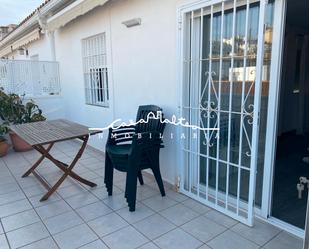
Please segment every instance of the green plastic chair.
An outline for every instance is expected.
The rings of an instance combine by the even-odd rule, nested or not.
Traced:
[[[150,168],[152,170],[162,196],[165,196],[165,191],[160,171],[159,160],[159,156],[160,148],[164,148],[162,139],[165,123],[161,123],[159,119],[149,119],[147,123],[140,123],[134,126],[128,126],[117,129],[110,129],[106,146],[105,161],[105,175],[104,180],[109,197],[112,195],[113,187],[113,170],[116,169],[127,173],[126,180],[125,197],[127,200],[130,211],[135,211],[136,199],[137,179],[139,179],[140,184],[144,185],[142,174],[142,170]],[[157,112],[160,112],[162,116],[161,120],[164,120],[162,109],[154,105],[147,105],[145,106],[140,106],[138,110],[136,121],[137,122],[142,119],[147,120],[147,116],[151,113],[157,115]]]

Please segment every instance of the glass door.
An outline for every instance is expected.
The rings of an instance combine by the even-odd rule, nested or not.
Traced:
[[[196,130],[183,127],[182,164],[181,190],[188,195],[248,225],[252,225],[255,198],[256,178],[256,172],[258,163],[262,165],[264,160],[265,128],[267,108],[272,40],[272,22],[274,9],[271,1],[267,4],[263,1],[246,0],[246,1],[230,0],[232,1],[208,1],[204,7],[183,12],[182,43],[182,68],[183,78],[182,101],[182,117],[201,128]]]

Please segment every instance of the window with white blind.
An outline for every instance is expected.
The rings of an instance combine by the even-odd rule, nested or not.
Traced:
[[[109,83],[107,62],[106,53],[106,43],[105,32],[100,34],[96,35],[82,40],[83,73],[84,75],[86,105],[87,104],[108,107],[109,105]]]

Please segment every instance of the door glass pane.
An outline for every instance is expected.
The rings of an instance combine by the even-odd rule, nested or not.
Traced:
[[[213,16],[213,27],[212,44],[212,57],[215,59],[219,57],[220,56],[221,38],[221,13],[215,13]],[[210,19],[208,18],[207,18],[208,20]]]
[[[224,19],[223,42],[223,57],[228,57],[231,55],[232,49],[232,42],[233,36],[232,38],[233,32],[233,10],[226,10],[224,14]]]

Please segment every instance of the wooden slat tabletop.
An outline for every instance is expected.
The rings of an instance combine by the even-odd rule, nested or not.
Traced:
[[[35,145],[41,145],[48,144],[52,142],[56,142],[61,141],[72,139],[84,136],[88,134],[91,135],[96,134],[102,131],[89,131],[88,127],[79,124],[63,119],[56,119],[58,120],[43,121],[23,124],[15,125],[11,125],[10,129],[32,146]]]

